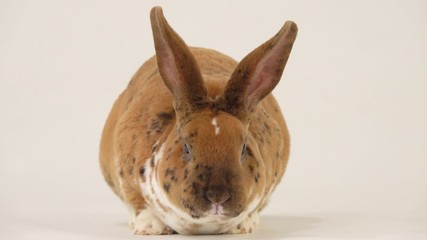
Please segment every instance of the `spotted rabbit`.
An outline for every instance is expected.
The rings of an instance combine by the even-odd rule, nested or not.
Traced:
[[[116,101],[109,115],[103,131],[100,149],[101,168],[106,181],[113,190],[131,210],[130,222],[135,234],[153,235],[178,233],[187,234],[248,233],[253,231],[259,220],[258,214],[284,174],[288,159],[290,145],[289,134],[278,104],[270,93],[280,80],[297,34],[297,25],[289,20],[276,35],[250,53],[239,63],[227,56],[215,51],[202,48],[189,48],[168,24],[160,7],[154,7],[151,12],[151,22],[156,52],[156,56],[146,61],[133,77],[128,86]]]

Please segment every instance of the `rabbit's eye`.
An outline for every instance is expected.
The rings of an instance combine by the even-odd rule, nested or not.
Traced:
[[[185,154],[189,154],[190,153],[189,146],[186,144],[184,144],[184,148],[183,149]]]
[[[243,144],[242,148],[241,157],[242,162],[243,161],[245,157],[246,153],[246,144]]]
[[[185,160],[190,161],[192,159],[190,147],[188,144],[184,143],[183,147],[184,157]]]

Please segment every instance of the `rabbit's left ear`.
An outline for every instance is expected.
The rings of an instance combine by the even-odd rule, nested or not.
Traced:
[[[258,103],[271,92],[280,80],[282,74],[289,56],[297,34],[297,25],[293,22],[287,21],[278,33],[273,37],[247,55],[238,65],[232,75],[225,89],[224,95],[227,111],[237,116],[243,120],[247,118],[249,113],[255,110]]]
[[[202,107],[206,99],[207,91],[204,85],[202,76],[196,61],[194,57],[185,43],[174,30],[170,27],[163,14],[161,7],[154,7],[151,11],[150,17],[152,29],[156,52],[156,56],[160,74],[164,82],[174,97],[175,110],[180,113],[187,114],[197,110]]]

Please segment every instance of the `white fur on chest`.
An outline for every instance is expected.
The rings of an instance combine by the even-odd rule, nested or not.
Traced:
[[[145,168],[144,181],[140,181],[140,185],[144,198],[149,203],[147,207],[152,209],[153,211],[161,221],[179,233],[184,234],[202,234],[223,233],[227,232],[232,228],[247,219],[248,215],[254,211],[262,198],[257,198],[248,206],[246,210],[236,217],[231,219],[226,219],[224,220],[219,217],[215,216],[202,217],[197,219],[193,218],[187,213],[173,205],[168,199],[167,195],[160,185],[157,172],[158,162],[163,158],[164,150],[164,144],[162,144],[158,151],[153,153],[154,161],[154,166],[150,163],[151,158],[146,161]]]

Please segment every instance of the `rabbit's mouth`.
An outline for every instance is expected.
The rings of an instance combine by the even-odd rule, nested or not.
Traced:
[[[210,213],[208,214],[219,216],[223,216],[225,215],[224,208],[222,205],[223,204],[213,204],[212,203],[211,208],[208,212]]]
[[[181,204],[184,209],[188,212],[191,217],[195,219],[206,218],[215,218],[221,220],[225,220],[233,218],[239,216],[243,209],[241,204],[238,204],[237,210],[236,208],[235,211],[227,211],[225,207],[221,204],[212,204],[207,208],[203,210],[199,209],[189,202],[190,201],[181,200]]]

